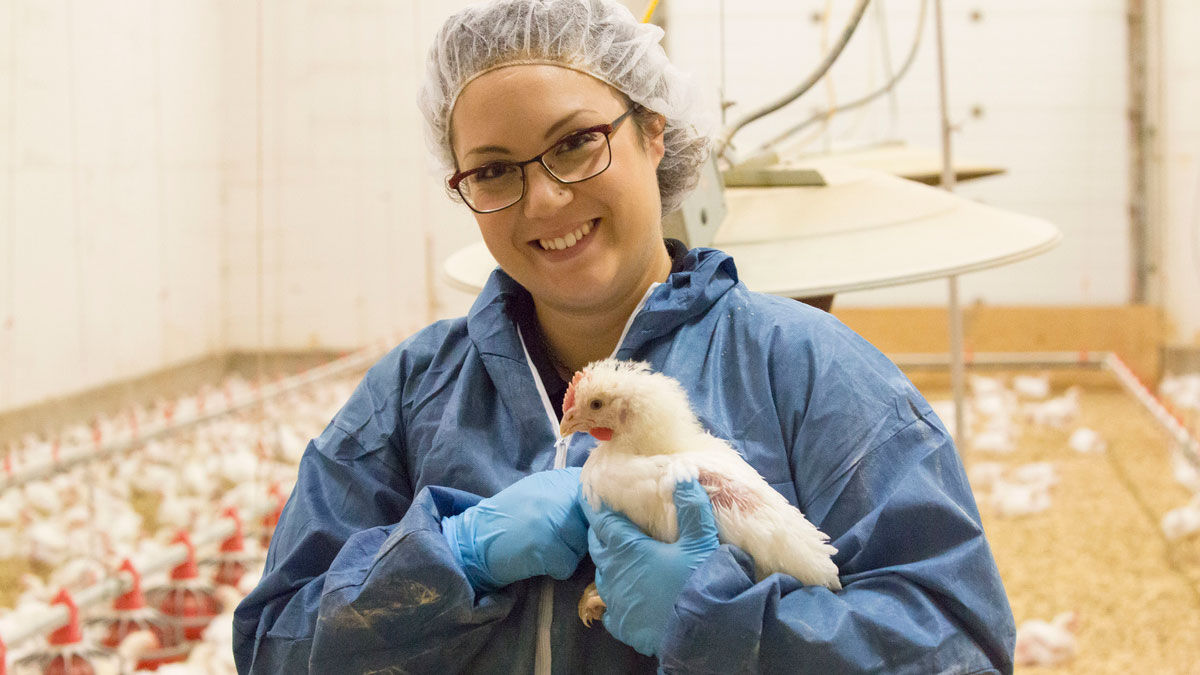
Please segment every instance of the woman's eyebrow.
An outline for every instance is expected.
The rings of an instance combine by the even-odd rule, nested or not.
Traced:
[[[588,112],[599,114],[599,112],[591,109],[579,109],[567,114],[549,127],[544,135],[544,140],[549,140],[564,126],[580,115]],[[502,146],[492,145],[476,147],[465,154],[464,159],[476,154],[492,153],[505,154],[512,154],[511,150]]]
[[[590,112],[599,114],[597,111],[589,109],[579,109],[565,116],[550,126],[544,135],[544,139],[548,141],[562,127],[570,122],[576,117],[586,112]]]

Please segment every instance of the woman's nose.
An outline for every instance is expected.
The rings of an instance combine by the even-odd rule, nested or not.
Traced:
[[[529,218],[536,218],[552,215],[573,199],[573,193],[569,186],[559,182],[539,163],[535,163],[525,166],[526,193],[522,201],[525,216]]]

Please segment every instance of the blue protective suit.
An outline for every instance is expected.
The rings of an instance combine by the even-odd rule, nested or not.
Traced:
[[[724,544],[693,574],[680,596],[661,653],[661,670],[670,673],[975,673],[1012,672],[1014,622],[964,471],[951,439],[922,396],[883,355],[831,316],[791,300],[751,292],[738,282],[732,258],[716,250],[692,249],[679,270],[649,292],[618,348],[618,358],[644,360],[683,383],[706,429],[732,442],[765,479],[831,537],[845,590],[835,593],[777,574],[755,584],[752,561],[737,548]],[[556,424],[507,307],[524,290],[497,269],[466,318],[438,322],[406,340],[371,369],[345,406],[302,456],[297,482],[270,546],[264,578],[234,614],[234,649],[240,672],[533,673],[540,612],[553,611],[547,636],[554,674],[654,672],[659,664],[616,641],[598,624],[586,629],[576,616],[576,602],[595,571],[587,557],[569,581],[527,580],[477,596],[450,554],[438,522],[529,474],[556,466]],[[557,449],[559,463],[581,466],[595,440],[577,433]]]

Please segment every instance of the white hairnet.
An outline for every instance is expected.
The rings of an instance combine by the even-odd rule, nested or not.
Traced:
[[[434,41],[428,57],[426,77],[417,100],[426,122],[427,141],[445,171],[456,170],[450,142],[450,116],[459,93],[471,80],[490,69],[518,63],[552,63],[567,66],[598,78],[626,95],[632,101],[667,118],[664,135],[665,153],[657,171],[663,214],[674,210],[697,181],[700,165],[708,158],[710,126],[715,119],[701,104],[696,85],[669,61],[659,42],[664,34],[660,27],[639,22],[627,8],[612,0],[492,0],[467,7],[447,19]]]

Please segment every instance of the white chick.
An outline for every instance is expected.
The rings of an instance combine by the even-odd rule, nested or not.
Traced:
[[[1051,506],[1051,489],[1058,481],[1057,471],[1054,465],[1048,462],[1035,462],[1012,468],[1005,476],[993,481],[990,502],[999,515],[1009,517],[1028,515],[1046,510]]]
[[[1200,493],[1200,470],[1179,446],[1175,446],[1171,454],[1172,474],[1176,481],[1194,493]]]
[[[1014,657],[1016,665],[1025,666],[1052,666],[1069,659],[1074,655],[1076,645],[1074,634],[1078,621],[1075,612],[1066,612],[1058,615],[1050,622],[1038,619],[1027,620],[1018,627]]]
[[[218,461],[218,470],[220,477],[231,483],[240,484],[253,481],[259,464],[258,458],[254,453],[247,451],[234,451],[220,457]]]
[[[124,663],[131,666],[137,664],[147,652],[162,649],[162,642],[152,630],[144,629],[131,632],[122,639],[115,650],[121,657]]]
[[[971,404],[974,410],[978,411],[982,416],[995,420],[1008,420],[1018,408],[1018,400],[1015,394],[1006,390],[998,390],[975,395],[972,399]]]
[[[1064,428],[1074,421],[1080,413],[1080,390],[1079,386],[1073,386],[1066,391],[1063,396],[1054,398],[1038,403],[1027,403],[1024,409],[1029,420],[1036,424],[1057,428]]]
[[[1106,441],[1095,431],[1086,427],[1079,427],[1072,434],[1068,440],[1068,445],[1077,452],[1086,454],[1104,452],[1107,447]]]
[[[1014,451],[1016,447],[1012,437],[1011,427],[990,426],[969,437],[969,446],[974,450],[998,453],[1008,453]]]
[[[1177,539],[1191,534],[1200,531],[1200,495],[1196,495],[1188,504],[1169,511],[1164,515],[1161,525],[1166,537],[1171,540]]]
[[[71,551],[78,546],[78,542],[72,540],[59,524],[48,520],[44,520],[35,523],[25,530],[29,557],[36,562],[56,567],[64,562]]]
[[[1012,384],[1015,392],[1019,395],[1026,398],[1043,399],[1049,395],[1050,389],[1049,375],[1044,374],[1035,376],[1027,375],[1018,375],[1014,376]]]
[[[1050,462],[1034,462],[1015,467],[1009,474],[1011,479],[1026,485],[1048,489],[1059,482],[1056,466]]]
[[[979,396],[997,393],[1005,391],[1005,385],[1002,379],[973,374],[968,377],[972,395]]]
[[[36,481],[25,484],[24,491],[26,502],[43,514],[52,514],[61,511],[63,507],[63,502],[54,486],[49,481]]]
[[[993,484],[990,502],[999,515],[1009,517],[1027,515],[1040,512],[1049,508],[1051,504],[1051,498],[1048,489],[1041,485],[999,480]]]
[[[581,485],[591,507],[599,509],[601,503],[626,515],[646,533],[661,541],[675,541],[679,532],[673,497],[676,482],[697,479],[705,488],[711,500],[720,541],[736,545],[753,558],[759,580],[779,571],[805,583],[840,590],[839,570],[830,558],[837,550],[828,543],[829,538],[775,490],[728,443],[705,432],[690,407],[684,389],[671,377],[651,372],[647,364],[609,360],[594,362],[575,375],[563,401],[562,436],[584,430],[600,440],[581,470]],[[587,607],[592,591],[590,587],[579,607],[585,623],[604,611],[599,603]]]
[[[991,489],[996,482],[1002,480],[1006,469],[1006,465],[998,462],[972,462],[967,469],[967,475],[972,488],[977,492]]]
[[[1159,390],[1162,396],[1171,400],[1180,408],[1195,410],[1200,410],[1200,374],[1189,374],[1191,375],[1169,376],[1161,382]]]

